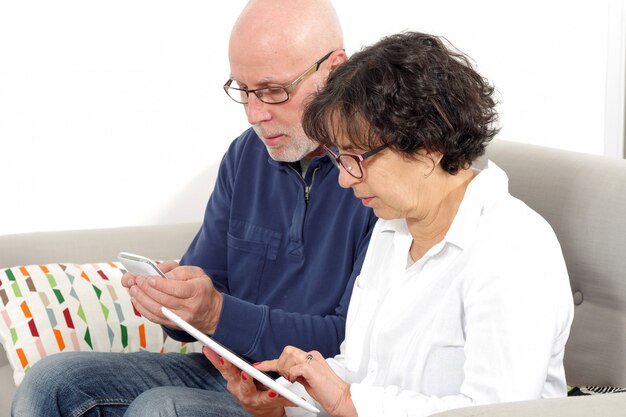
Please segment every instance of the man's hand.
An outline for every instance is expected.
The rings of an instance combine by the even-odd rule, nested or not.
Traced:
[[[122,284],[129,290],[133,304],[139,313],[150,321],[170,327],[177,328],[175,324],[164,317],[161,311],[163,305],[202,332],[211,335],[215,332],[221,312],[224,297],[214,287],[211,280],[201,268],[190,266],[179,266],[174,262],[170,261],[157,265],[165,273],[168,279],[157,276],[148,277],[125,274],[122,278]]]
[[[122,276],[121,281],[122,285],[128,289],[130,289],[134,285],[136,285],[136,276],[129,272],[127,272]],[[165,274],[180,265],[175,261],[166,261],[158,264],[157,267]]]

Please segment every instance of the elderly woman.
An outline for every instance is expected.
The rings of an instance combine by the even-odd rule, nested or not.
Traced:
[[[340,186],[351,188],[364,205],[371,207],[380,219],[375,227],[360,276],[356,280],[348,312],[346,337],[339,356],[324,360],[320,354],[287,347],[278,359],[256,364],[259,370],[274,371],[301,385],[329,415],[337,416],[426,416],[439,411],[470,405],[563,396],[567,394],[562,358],[574,312],[566,267],[557,238],[546,220],[508,192],[508,176],[492,162],[479,159],[498,130],[493,127],[496,117],[492,86],[474,70],[466,57],[445,45],[439,38],[419,33],[402,33],[386,38],[354,55],[330,76],[327,86],[315,96],[304,113],[305,132],[327,148],[329,156],[338,164]],[[229,389],[250,413],[259,416],[282,416],[308,412],[290,407],[286,400],[262,389],[211,353],[205,352],[229,382]]]

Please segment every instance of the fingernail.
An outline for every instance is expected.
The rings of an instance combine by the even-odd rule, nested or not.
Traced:
[[[148,280],[148,284],[152,287],[154,287],[156,282],[157,281],[153,278],[149,278]]]
[[[219,359],[221,365],[224,365],[225,363],[224,359],[222,358]]]
[[[262,363],[263,362],[255,362],[257,363],[253,363],[252,366],[256,367],[258,365]]]
[[[145,279],[141,276],[137,276],[136,281],[137,285],[141,285],[144,280]]]
[[[137,290],[136,286],[132,286],[129,291],[129,292],[132,298],[133,297],[136,295],[137,291]]]
[[[241,372],[241,378],[245,381],[249,380],[248,379],[245,373],[243,372]]]
[[[273,391],[269,391],[268,395],[270,398],[274,398],[278,395]]]

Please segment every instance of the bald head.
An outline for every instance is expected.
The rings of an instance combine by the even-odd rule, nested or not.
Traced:
[[[343,37],[341,27],[336,13],[329,0],[251,0],[243,10],[232,29],[229,48],[229,59],[241,62],[244,54],[252,54],[251,58],[272,60],[279,56],[289,56],[291,63],[306,65],[330,51],[343,48]]]

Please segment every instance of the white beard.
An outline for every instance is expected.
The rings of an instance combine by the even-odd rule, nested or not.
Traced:
[[[286,162],[294,162],[299,161],[318,148],[318,144],[307,137],[301,129],[288,129],[290,130],[279,132],[285,135],[290,139],[288,143],[285,143],[278,146],[265,146],[271,158],[277,161]],[[276,135],[273,133],[268,135],[262,128],[255,126],[252,127],[260,138]]]

